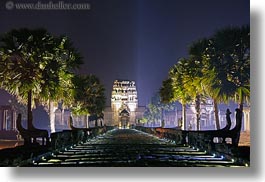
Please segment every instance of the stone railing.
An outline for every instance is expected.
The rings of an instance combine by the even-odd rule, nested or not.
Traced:
[[[94,135],[92,131],[92,128],[79,128],[74,126],[73,124],[73,120],[72,116],[69,117],[69,121],[68,123],[69,127],[71,130],[83,132],[83,136],[82,140],[84,141],[88,139],[90,137]]]
[[[34,127],[30,129],[25,129],[22,125],[22,123],[21,114],[18,114],[18,116],[16,124],[17,129],[19,133],[19,135],[21,135],[24,140],[24,145],[29,145],[38,143],[37,142],[37,138],[42,138],[42,145],[47,145],[51,142],[49,142],[49,137],[48,132],[47,130],[43,130],[35,128]]]
[[[156,128],[156,133],[157,133],[156,135],[161,138],[166,138],[173,141],[177,144],[186,144],[186,132],[179,129],[167,128]]]
[[[71,116],[70,115],[68,124],[70,129],[73,130],[77,130],[82,131],[84,132],[84,136],[88,138],[84,138],[84,140],[88,139],[89,138],[94,137],[98,135],[107,131],[116,128],[113,126],[100,126],[92,128],[83,128],[75,127],[73,124],[73,120]]]
[[[157,128],[150,128],[139,126],[136,127],[136,129],[144,132],[152,134],[161,138],[166,138],[173,141],[177,144],[189,145],[193,147],[208,151],[219,151],[224,152],[231,153],[231,148],[237,147],[239,142],[240,132],[242,124],[242,111],[236,108],[236,124],[234,128],[230,130],[231,124],[231,120],[230,116],[231,112],[227,109],[226,117],[227,123],[223,129],[217,130],[196,131],[192,131],[182,130],[174,128],[163,128],[159,127]],[[230,138],[230,142],[226,140]]]
[[[183,131],[179,129],[175,128],[167,128],[155,127],[149,128],[151,127],[136,126],[135,129],[154,135],[160,138],[166,138],[173,141],[177,144],[186,144],[186,138],[187,134],[186,131]]]
[[[218,150],[219,147],[224,148],[221,150],[225,150],[229,153],[228,149],[232,147],[229,146],[236,147],[238,147],[239,140],[242,123],[242,112],[240,109],[236,109],[236,124],[234,128],[230,130],[229,129],[231,126],[231,122],[230,115],[231,113],[228,109],[226,116],[227,121],[227,125],[225,128],[218,130],[198,131],[187,131],[187,138],[188,144],[197,148],[207,150]]]
[[[51,144],[52,150],[60,150],[71,146],[75,144],[78,144],[82,142],[86,136],[84,136],[84,132],[80,130],[64,130],[60,132],[51,133]]]
[[[52,133],[51,136],[51,142],[52,150],[54,151],[59,150],[75,145],[86,142],[87,140],[95,137],[108,131],[112,129],[114,129],[114,127],[110,126],[106,126],[90,128],[80,128],[74,127],[72,121],[70,117],[70,121],[69,125],[71,129],[72,130],[64,130],[60,132]]]
[[[135,126],[135,129],[143,132],[151,134],[156,135],[156,128],[154,127],[147,127],[139,126]]]

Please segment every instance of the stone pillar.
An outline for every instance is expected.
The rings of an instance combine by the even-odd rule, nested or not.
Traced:
[[[51,133],[54,133],[56,131],[55,120],[55,113],[56,107],[55,109],[54,104],[52,101],[48,101],[50,102],[49,105],[49,110],[50,124]]]
[[[6,130],[7,128],[7,110],[4,109],[3,112],[3,130]]]
[[[1,107],[0,109],[0,131],[3,130],[3,111],[4,111]]]
[[[136,117],[136,112],[134,111],[133,110],[130,114],[130,122],[129,120],[130,124],[137,124],[135,123]]]
[[[16,120],[17,118],[16,111],[13,111],[13,128],[12,126],[13,130],[14,130],[18,129],[16,127]]]
[[[10,123],[11,121],[10,126],[10,130],[11,130],[15,129],[13,128],[14,118],[13,113],[13,109],[11,109],[10,112]]]
[[[61,112],[61,122],[64,127],[64,129],[67,125],[67,123],[65,123],[64,118],[64,109],[62,109]]]
[[[250,131],[250,109],[246,108],[245,110],[245,107],[243,111],[244,115],[244,126],[243,130],[246,131]]]
[[[175,107],[175,117],[173,123],[174,121],[173,125],[175,126],[179,126],[178,120],[178,116],[177,107]]]
[[[215,121],[214,123],[215,119],[214,114],[214,111],[210,111],[210,115],[209,120],[211,122],[209,122],[211,126],[214,125]]]
[[[250,130],[250,113],[249,111],[248,116],[247,129],[249,132]]]

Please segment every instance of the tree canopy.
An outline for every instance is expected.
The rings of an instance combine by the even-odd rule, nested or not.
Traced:
[[[202,97],[209,97],[213,99],[214,103],[217,129],[220,128],[218,117],[218,112],[217,103],[226,102],[233,99],[239,103],[239,108],[243,111],[243,103],[249,101],[250,91],[250,31],[249,26],[243,26],[241,27],[227,27],[219,30],[211,37],[198,40],[192,43],[188,50],[189,54],[189,58],[182,58],[170,69],[168,78],[163,82],[160,91],[160,95],[163,101],[167,103],[175,101],[179,101],[182,105],[186,105],[188,103],[195,103],[197,118],[197,125],[199,125],[199,117],[200,110],[199,106],[202,102]],[[182,110],[186,110],[184,106]]]
[[[74,114],[79,115],[93,115],[102,116],[102,111],[104,110],[106,101],[105,94],[104,95],[105,90],[103,86],[95,75],[89,74],[91,75],[77,75],[73,77],[72,82],[73,80],[74,90],[73,88],[74,94],[74,104],[72,109]]]
[[[44,29],[28,29],[24,28],[22,29],[15,29],[8,32],[0,37],[0,79],[1,83],[0,87],[6,90],[17,97],[20,101],[28,104],[28,127],[33,128],[31,112],[32,105],[32,101],[36,101],[45,103],[49,100],[56,101],[63,99],[67,101],[71,95],[68,91],[68,86],[71,85],[71,79],[74,73],[73,72],[82,62],[81,56],[66,36],[59,37],[53,36]]]

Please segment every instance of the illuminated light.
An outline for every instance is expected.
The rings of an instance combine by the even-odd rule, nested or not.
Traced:
[[[236,161],[233,159],[230,161],[234,163]]]
[[[57,159],[51,159],[47,162],[52,163],[62,162],[60,161],[62,160]]]
[[[248,163],[245,163],[245,166],[248,167],[249,167]]]
[[[221,159],[224,159],[224,156],[222,154]]]
[[[216,157],[216,155],[217,154],[213,153],[213,157]]]

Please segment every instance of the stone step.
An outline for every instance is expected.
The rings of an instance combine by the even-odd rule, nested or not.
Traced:
[[[175,167],[179,166],[186,167],[201,167],[205,166],[212,167],[240,167],[240,165],[236,164],[233,159],[226,159],[226,157],[209,154],[205,151],[201,151],[192,147],[183,145],[178,145],[174,144],[170,141],[164,139],[160,139],[151,135],[135,130],[113,130],[99,137],[89,140],[85,143],[68,148],[58,152],[47,155],[46,156],[32,162],[32,166],[108,166],[119,167],[128,166],[170,166]],[[126,143],[124,140],[126,137]],[[120,140],[123,142],[118,142]]]

